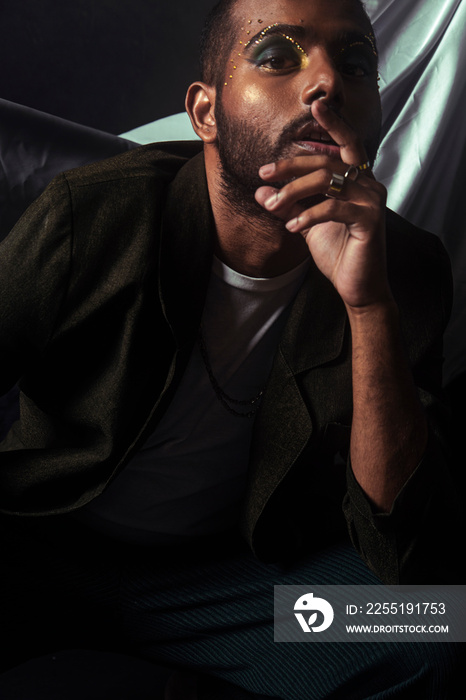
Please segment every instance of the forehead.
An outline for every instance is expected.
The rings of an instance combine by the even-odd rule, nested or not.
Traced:
[[[331,35],[342,31],[355,30],[366,32],[373,30],[358,0],[269,0],[267,4],[260,0],[238,0],[234,8],[232,16],[233,22],[232,30],[238,37],[253,35],[264,28],[276,23],[299,25],[311,36]]]

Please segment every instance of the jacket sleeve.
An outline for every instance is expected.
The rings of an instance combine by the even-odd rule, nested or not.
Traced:
[[[7,237],[0,244],[0,395],[5,394],[35,362],[41,354],[54,329],[66,291],[69,275],[71,251],[71,232],[70,199],[67,182],[63,176],[57,176],[43,193],[27,210]]]
[[[370,568],[386,583],[444,584],[459,583],[457,562],[458,556],[454,543],[462,526],[461,505],[452,474],[452,457],[450,453],[448,432],[449,412],[443,398],[441,373],[442,361],[442,336],[450,314],[452,298],[452,286],[449,260],[441,243],[436,239],[435,274],[430,277],[429,284],[437,302],[426,299],[426,312],[430,321],[416,326],[416,335],[407,342],[413,374],[429,425],[429,439],[424,456],[397,496],[390,513],[377,513],[354,477],[349,458],[347,466],[347,491],[343,503],[343,509],[353,545]],[[423,327],[430,330],[421,338]],[[404,338],[409,337],[409,331],[405,327]]]

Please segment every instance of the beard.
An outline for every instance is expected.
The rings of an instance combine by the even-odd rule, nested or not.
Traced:
[[[296,155],[294,140],[297,131],[309,123],[312,118],[311,112],[296,119],[285,127],[279,137],[273,141],[262,127],[254,126],[248,121],[226,115],[221,99],[217,101],[215,114],[217,126],[217,145],[221,168],[221,195],[238,214],[257,217],[276,227],[283,227],[283,222],[278,221],[276,215],[266,210],[255,201],[254,194],[259,187],[269,185],[279,189],[292,180],[272,182],[264,182],[258,174],[259,168],[263,165]],[[367,154],[372,168],[377,151],[379,140],[379,133],[372,136],[365,144]],[[323,196],[319,195],[301,200],[307,208],[323,200]]]
[[[254,194],[259,187],[269,184],[278,188],[285,186],[285,182],[267,183],[260,178],[258,171],[261,166],[284,158],[291,153],[292,143],[283,133],[274,145],[264,129],[253,125],[248,121],[227,116],[220,101],[216,104],[217,141],[218,153],[221,166],[221,194],[228,202],[229,206],[234,208],[237,213],[257,217],[278,224],[277,217],[267,211],[255,201]]]

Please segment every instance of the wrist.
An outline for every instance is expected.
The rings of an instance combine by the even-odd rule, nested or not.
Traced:
[[[399,310],[396,302],[390,292],[387,296],[376,301],[367,304],[355,306],[346,303],[345,306],[351,326],[366,325],[371,325],[381,323],[385,324],[387,323],[398,322],[399,316]]]

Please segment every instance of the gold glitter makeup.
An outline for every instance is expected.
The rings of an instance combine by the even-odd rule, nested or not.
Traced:
[[[351,42],[348,46],[341,47],[341,53],[353,47],[358,46],[369,46],[374,56],[378,59],[378,53],[375,44],[375,37],[371,34],[367,35],[367,34],[363,36],[366,41],[359,40]]]
[[[348,46],[344,47],[341,49],[341,53],[342,53],[356,46],[360,46],[367,47],[367,43],[363,41],[355,41],[348,45]],[[378,54],[373,44],[371,42],[371,50],[373,55],[377,58],[378,58]]]
[[[369,35],[361,35],[360,37],[355,36],[353,41],[351,36],[347,38],[348,43],[340,48],[340,58],[335,57],[337,62],[340,66],[340,70],[346,75],[351,75],[355,77],[363,77],[371,75],[374,76],[377,72],[378,55],[375,46],[374,39]]]
[[[375,43],[375,38],[373,34],[368,34],[370,35],[365,35],[365,37],[369,42],[371,46],[373,53],[377,58],[378,56],[378,54]]]
[[[275,23],[270,25],[262,30],[255,40],[252,39],[245,44],[244,49],[246,49],[253,43],[257,45],[262,41],[271,30],[279,26],[279,23]],[[305,51],[297,41],[291,36],[281,32],[276,35],[282,36],[294,45],[303,55],[307,55]]]
[[[254,43],[259,43],[270,30],[278,26],[278,22],[274,24],[270,25],[261,31],[259,35],[255,40]],[[246,43],[244,48],[247,49],[252,42],[253,41],[252,39]]]
[[[297,41],[292,37],[288,35],[284,34],[282,36],[293,44],[302,54],[307,55],[305,51]]]
[[[270,32],[270,28],[254,38],[249,44],[249,48],[245,57],[247,61],[262,71],[278,74],[292,70],[299,70],[305,67],[308,63],[308,58],[307,54],[304,50],[296,41],[293,37],[280,30],[283,25],[275,26],[275,32]]]

